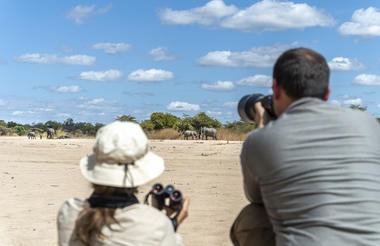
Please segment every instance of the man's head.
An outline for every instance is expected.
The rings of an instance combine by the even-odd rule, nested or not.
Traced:
[[[324,57],[316,52],[306,48],[296,48],[284,52],[276,61],[273,71],[273,87],[274,103],[276,114],[280,116],[292,102],[304,97],[315,97],[323,100],[327,100],[330,92],[329,83],[329,67]]]

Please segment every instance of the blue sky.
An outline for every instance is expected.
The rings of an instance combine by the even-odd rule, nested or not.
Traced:
[[[329,102],[346,107],[352,104],[369,107],[367,111],[380,118],[380,3],[365,0],[329,1],[320,0],[298,1],[276,1],[272,0],[254,1],[201,0],[85,1],[42,1],[0,0],[0,26],[1,34],[0,57],[0,119],[25,123],[44,122],[48,120],[56,120],[61,122],[70,117],[76,122],[81,121],[108,123],[123,114],[129,114],[141,121],[149,118],[151,112],[168,112],[181,117],[184,113],[192,116],[202,111],[224,123],[239,120],[235,106],[242,96],[252,93],[270,94],[272,67],[276,58],[286,49],[303,46],[313,49],[324,55],[332,70],[330,80],[332,92]]]

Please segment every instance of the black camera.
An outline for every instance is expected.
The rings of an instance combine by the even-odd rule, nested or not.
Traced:
[[[174,210],[180,210],[182,206],[182,194],[180,191],[175,189],[173,185],[168,185],[165,187],[161,184],[159,183],[155,183],[157,184],[154,184],[151,190],[148,194],[146,198],[146,203],[149,195],[153,195],[151,200],[152,206],[158,208],[156,209],[162,210],[164,206],[165,205]]]
[[[255,122],[255,116],[256,112],[255,111],[254,104],[260,101],[262,105],[271,118],[275,119],[276,117],[273,106],[273,102],[272,95],[269,95],[265,96],[262,94],[252,94],[250,95],[246,95],[240,99],[239,103],[238,104],[238,112],[240,116],[243,121],[251,123]]]

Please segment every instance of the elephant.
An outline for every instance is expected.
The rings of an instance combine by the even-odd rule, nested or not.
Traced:
[[[215,128],[213,128],[201,127],[199,134],[199,138],[201,139],[205,138],[207,141],[209,136],[213,138],[215,140],[217,140],[217,132]]]
[[[184,133],[184,139],[187,140],[188,140],[189,137],[192,137],[193,141],[195,136],[195,139],[197,135],[196,131],[186,130]]]
[[[28,139],[36,139],[36,133],[32,131],[30,133],[29,131],[27,135]]]
[[[55,134],[55,130],[52,128],[48,128],[47,131],[47,138],[49,139],[53,139]]]

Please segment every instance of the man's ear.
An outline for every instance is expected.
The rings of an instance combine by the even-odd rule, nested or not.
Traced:
[[[328,86],[328,89],[326,94],[324,98],[324,101],[327,101],[329,98],[331,90],[331,88],[332,87]]]
[[[279,99],[280,95],[281,94],[280,89],[277,83],[276,79],[273,79],[273,88],[272,86],[273,94],[273,98],[277,100]]]

